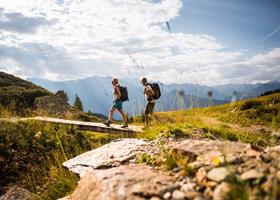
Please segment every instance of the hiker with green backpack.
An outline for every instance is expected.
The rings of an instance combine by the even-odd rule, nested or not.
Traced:
[[[161,95],[160,88],[158,84],[159,83],[148,83],[147,78],[145,78],[145,77],[141,79],[141,82],[144,87],[144,91],[143,92],[146,97],[147,101],[147,102],[145,110],[145,125],[148,126],[150,125],[150,121],[151,121],[149,117],[151,116],[152,118],[154,111],[155,103],[157,99],[159,99]]]
[[[120,86],[119,81],[117,78],[113,78],[112,81],[113,91],[114,99],[112,108],[110,109],[108,119],[104,124],[109,127],[112,122],[113,117],[115,110],[118,110],[121,115],[124,122],[124,125],[121,127],[123,128],[127,128],[128,126],[128,121],[127,116],[124,110],[123,109],[123,102],[128,100],[128,95],[127,88],[122,86]]]

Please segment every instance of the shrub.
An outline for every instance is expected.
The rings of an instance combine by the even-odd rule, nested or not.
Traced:
[[[245,101],[240,107],[240,111],[241,109],[242,111],[250,109],[255,108],[255,109],[261,106],[262,106],[262,102],[258,100],[249,100]]]

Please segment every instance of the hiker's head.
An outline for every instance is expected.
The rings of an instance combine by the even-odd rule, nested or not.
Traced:
[[[143,77],[142,79],[141,77],[141,82],[143,85],[147,85],[147,78]]]
[[[118,86],[119,82],[117,78],[113,78],[112,81],[112,85],[116,86],[117,84]]]

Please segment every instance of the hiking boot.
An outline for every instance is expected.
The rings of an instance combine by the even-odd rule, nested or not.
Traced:
[[[108,120],[102,124],[107,125],[105,126],[110,127],[110,124],[113,123],[109,120]]]
[[[122,125],[121,128],[127,128],[128,127],[128,123],[126,123],[128,122],[124,123],[123,127]]]

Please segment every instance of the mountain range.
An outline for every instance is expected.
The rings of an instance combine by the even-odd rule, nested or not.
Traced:
[[[162,111],[184,109],[196,107],[205,107],[211,105],[221,104],[236,100],[252,98],[260,95],[267,91],[278,89],[280,88],[280,81],[272,81],[267,83],[247,84],[230,84],[211,86],[207,86],[196,84],[191,84],[187,83],[181,84],[166,84],[160,83],[162,96],[158,102],[156,108],[157,111]],[[94,76],[89,78],[65,81],[53,81],[37,78],[32,78],[28,80],[53,92],[60,90],[64,90],[69,96],[69,103],[73,104],[76,94],[80,97],[83,103],[84,110],[107,115],[107,113],[112,104],[113,99],[111,81],[112,77],[104,77]],[[144,108],[145,104],[145,99],[143,95],[143,89],[138,79],[127,79],[125,80],[120,80],[121,85],[126,86],[129,92],[129,102],[124,103],[124,107],[129,114],[132,115],[140,114]]]

